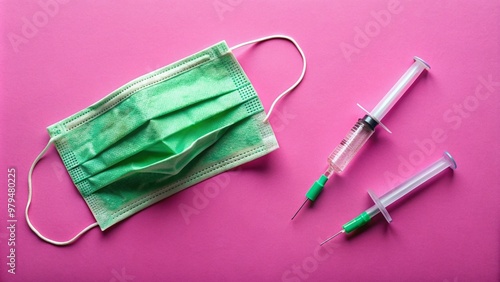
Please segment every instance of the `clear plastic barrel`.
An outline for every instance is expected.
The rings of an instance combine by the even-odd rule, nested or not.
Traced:
[[[374,200],[376,204],[370,208],[366,212],[372,217],[379,213],[381,210],[386,212],[385,208],[395,202],[415,189],[447,168],[456,169],[457,166],[455,161],[451,155],[447,152],[444,152],[443,156],[439,159],[412,177],[396,187],[386,193],[379,198],[375,197],[371,195]],[[388,213],[386,217],[387,220]],[[391,221],[388,219],[389,223]]]
[[[396,103],[406,91],[413,83],[423,71],[431,67],[424,61],[418,57],[414,57],[414,63],[410,67],[396,83],[383,98],[375,107],[371,112],[371,116],[377,120],[377,121],[381,121],[388,112]]]
[[[347,135],[329,156],[328,161],[329,165],[328,174],[342,172],[349,163],[366,142],[373,133],[374,131],[370,126],[361,120],[359,120],[353,127]]]
[[[386,207],[393,203],[402,197],[406,195],[419,186],[444,170],[449,167],[456,169],[456,163],[448,152],[445,152],[441,158],[420,172],[387,193],[380,197],[380,200],[385,207]]]

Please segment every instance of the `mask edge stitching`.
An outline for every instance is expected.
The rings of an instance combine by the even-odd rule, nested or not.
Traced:
[[[139,200],[134,204],[123,207],[116,211],[111,214],[111,218],[119,218],[127,211],[123,211],[128,208],[133,209],[145,204],[148,200],[153,200],[159,196],[177,188],[190,182],[194,180],[194,178],[202,177],[209,173],[212,169],[216,169],[221,167],[234,160],[241,157],[246,158],[256,154],[268,151],[269,146],[265,144],[258,145],[258,147],[246,152],[238,154],[224,161],[224,163],[220,163],[215,166],[211,166],[204,169],[190,176],[188,180],[180,180],[179,183],[175,184],[168,188],[158,191],[154,194],[143,198]],[[92,197],[93,196],[85,197],[85,200]],[[161,198],[157,202],[162,200],[166,198]],[[98,213],[99,208],[95,211]],[[187,186],[183,189],[188,188]],[[125,218],[118,220],[120,221]],[[194,183],[196,184],[200,182]]]

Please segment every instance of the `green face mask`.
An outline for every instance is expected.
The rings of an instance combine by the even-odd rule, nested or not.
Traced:
[[[225,42],[221,42],[184,59],[140,77],[126,84],[91,106],[47,128],[51,138],[47,146],[35,160],[29,172],[29,198],[26,210],[26,218],[31,229],[45,241],[59,245],[71,243],[88,230],[98,225],[103,230],[153,204],[203,180],[269,153],[279,147],[255,90]],[[89,226],[69,241],[60,242],[45,238],[34,228],[29,219],[28,212],[31,199],[31,177],[33,168],[53,142],[72,180],[92,212],[97,222]],[[294,40],[285,36],[273,36],[241,44],[233,48],[275,37],[291,40],[304,55]],[[296,84],[279,96],[275,103],[299,83],[305,71],[305,57],[303,72]]]

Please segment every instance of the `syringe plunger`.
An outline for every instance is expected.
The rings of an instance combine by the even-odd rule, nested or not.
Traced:
[[[410,67],[375,107],[372,111],[370,116],[380,122],[382,119],[396,103],[406,91],[418,77],[425,69],[430,69],[430,66],[424,61],[418,57],[414,56],[414,63]]]
[[[375,127],[379,124],[381,120],[400,98],[405,92],[424,70],[430,68],[428,64],[418,57],[414,57],[414,62],[410,67],[375,107],[373,111],[358,121],[346,136],[330,155],[328,161],[329,166],[327,172],[327,177],[334,173],[338,173],[342,172],[374,132]]]

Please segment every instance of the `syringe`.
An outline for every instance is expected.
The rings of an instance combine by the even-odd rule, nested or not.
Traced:
[[[370,190],[367,191],[375,204],[371,207],[352,220],[343,225],[340,231],[323,242],[320,245],[324,244],[342,233],[349,233],[369,222],[374,216],[381,212],[387,221],[391,223],[392,219],[386,208],[387,207],[409,193],[422,184],[449,167],[454,170],[457,166],[455,161],[451,155],[447,152],[444,152],[443,156],[438,160],[426,168],[403,183],[389,191],[379,198]]]
[[[375,107],[371,114],[358,104],[358,106],[366,112],[366,115],[358,120],[357,122],[347,135],[335,149],[328,158],[328,167],[324,174],[313,184],[306,194],[306,199],[291,219],[293,220],[298,213],[308,201],[315,201],[327,181],[333,174],[342,172],[349,163],[366,142],[373,133],[376,126],[380,125],[390,133],[391,133],[381,122],[382,119],[418,77],[425,69],[430,69],[430,66],[423,60],[415,56],[414,62],[410,67]]]

